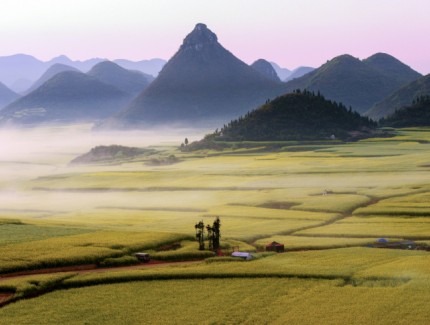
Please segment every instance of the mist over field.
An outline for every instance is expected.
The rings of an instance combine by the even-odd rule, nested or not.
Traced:
[[[72,208],[76,202],[80,202],[80,209],[87,202],[93,202],[93,206],[104,201],[104,195],[69,194],[61,193],[54,194],[31,191],[27,183],[40,177],[81,172],[109,170],[113,167],[95,166],[75,166],[69,164],[71,160],[87,152],[94,147],[101,145],[118,145],[134,147],[160,146],[168,146],[179,147],[186,137],[191,141],[200,139],[208,130],[190,129],[177,129],[167,127],[141,131],[105,131],[93,132],[91,124],[80,124],[82,125],[54,126],[28,128],[0,129],[0,167],[0,200],[1,206],[4,211],[32,209],[55,210],[54,206],[61,210],[61,206]],[[111,202],[116,199],[114,195],[109,195],[107,201]],[[143,168],[142,162],[137,168]]]

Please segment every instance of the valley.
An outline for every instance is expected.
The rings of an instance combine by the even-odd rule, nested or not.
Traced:
[[[45,315],[55,299],[59,304],[52,321],[62,322],[73,313],[77,323],[82,319],[115,324],[121,316],[134,324],[142,313],[133,310],[138,305],[147,305],[151,311],[146,317],[147,322],[165,322],[170,312],[187,311],[191,306],[204,309],[218,301],[230,301],[217,312],[216,320],[225,323],[264,322],[261,313],[265,309],[264,319],[274,323],[297,321],[310,325],[334,306],[337,312],[329,321],[334,324],[361,324],[368,319],[380,319],[382,324],[391,324],[394,316],[403,323],[425,324],[428,314],[420,302],[428,299],[429,253],[421,250],[383,249],[366,247],[381,238],[391,241],[410,240],[424,246],[430,244],[429,204],[430,177],[428,173],[430,128],[396,129],[394,137],[365,139],[357,142],[331,143],[316,148],[313,144],[286,143],[276,150],[264,150],[260,141],[247,148],[205,149],[188,152],[179,149],[185,135],[196,141],[206,132],[192,134],[190,130],[179,132],[152,142],[154,137],[114,137],[119,144],[152,150],[110,164],[106,162],[74,165],[67,163],[91,148],[91,141],[98,144],[114,139],[100,137],[74,148],[63,146],[59,151],[60,139],[43,137],[40,147],[21,152],[1,161],[3,173],[21,177],[1,178],[0,269],[1,274],[85,264],[110,265],[112,269],[93,273],[72,272],[28,275],[9,279],[0,275],[0,292],[11,302],[0,309],[1,322],[11,323],[46,322],[36,315]],[[210,223],[216,215],[221,219],[221,247],[225,257],[214,257],[210,251],[199,251],[195,236],[194,224],[200,220]],[[195,263],[162,266],[122,268],[132,262],[132,253],[141,250],[150,252],[152,259],[165,261],[202,260]],[[254,252],[255,260],[245,262],[227,257],[235,245],[242,251]],[[150,165],[151,155],[162,157],[174,154],[180,161],[171,165]],[[285,254],[263,253],[265,245],[273,241],[285,244]],[[77,129],[84,139],[83,126],[62,130],[62,139],[67,139]],[[395,301],[404,307],[387,317],[385,307]],[[58,133],[58,129],[30,130],[35,135]],[[157,248],[179,242],[180,249],[161,251]],[[193,321],[206,322],[211,316],[194,313]],[[213,285],[212,295],[191,292]],[[76,304],[89,306],[75,314],[77,306],[68,303],[72,298]],[[168,289],[174,283],[175,298],[169,298]],[[232,312],[238,308],[246,308],[246,316]],[[157,309],[155,301],[163,301],[166,310]],[[20,172],[17,160],[27,167]],[[412,294],[417,303],[406,303]],[[93,308],[98,308],[98,314],[87,313]],[[263,301],[275,301],[269,308]],[[116,297],[114,305],[108,299],[112,296]],[[300,312],[304,307],[310,312],[304,314]]]

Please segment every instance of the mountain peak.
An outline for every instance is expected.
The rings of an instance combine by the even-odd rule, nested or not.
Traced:
[[[182,44],[181,49],[193,48],[199,50],[203,48],[206,44],[212,44],[217,43],[217,38],[216,34],[211,31],[205,24],[199,23],[198,22],[192,32],[187,35]]]

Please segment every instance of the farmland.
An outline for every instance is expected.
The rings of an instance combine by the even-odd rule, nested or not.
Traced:
[[[430,129],[399,129],[395,137],[364,140],[355,143],[316,145],[283,144],[278,151],[264,150],[264,143],[258,143],[259,149],[251,148],[182,152],[170,143],[151,147],[158,160],[173,154],[179,161],[170,165],[155,165],[148,163],[153,157],[147,155],[112,164],[68,165],[71,160],[89,149],[86,145],[65,148],[59,144],[41,147],[29,152],[17,152],[15,157],[1,158],[2,176],[0,180],[0,273],[37,270],[52,267],[121,261],[127,262],[134,252],[143,250],[162,260],[188,260],[212,256],[198,252],[194,226],[200,220],[210,224],[216,215],[221,218],[222,248],[226,253],[236,246],[243,250],[263,249],[270,241],[284,242],[287,253],[264,256],[249,262],[233,262],[222,258],[190,265],[164,266],[87,274],[73,273],[26,276],[14,279],[0,278],[0,293],[10,294],[18,301],[0,308],[0,323],[45,323],[41,315],[49,315],[53,323],[63,323],[73,315],[76,323],[117,323],[118,319],[125,319],[130,323],[139,322],[142,312],[139,307],[146,306],[151,315],[146,322],[173,323],[186,319],[193,323],[287,323],[313,324],[317,321],[335,324],[363,324],[379,318],[381,324],[425,324],[430,315],[424,303],[429,298],[430,256],[426,251],[375,249],[364,247],[382,237],[392,241],[407,239],[429,244],[430,240]],[[118,144],[139,146],[135,136]],[[33,299],[19,300],[30,293],[47,293]],[[180,245],[175,251],[167,249],[171,244]],[[205,313],[207,309],[214,310],[215,317]],[[174,320],[168,318],[172,314],[178,315]],[[169,295],[174,287],[175,295]]]

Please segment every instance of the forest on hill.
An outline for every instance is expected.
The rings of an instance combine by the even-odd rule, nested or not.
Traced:
[[[271,101],[269,100],[262,106],[237,119],[233,120],[215,132],[206,136],[199,144],[192,144],[191,148],[197,148],[214,141],[269,141],[312,140],[342,140],[346,141],[374,136],[377,123],[366,117],[361,116],[350,108],[346,108],[343,104],[327,100],[319,93],[315,93],[304,90],[296,90],[295,92],[278,97]]]

